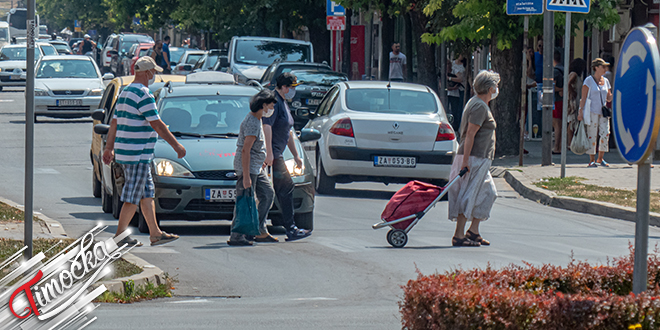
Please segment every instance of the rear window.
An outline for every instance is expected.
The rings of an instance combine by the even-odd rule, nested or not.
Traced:
[[[428,114],[437,112],[437,105],[434,95],[428,92],[393,89],[382,88],[384,89],[355,89],[351,88],[346,91],[346,103],[348,108],[355,111],[387,113],[418,114]]]

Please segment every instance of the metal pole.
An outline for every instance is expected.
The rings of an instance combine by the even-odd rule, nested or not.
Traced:
[[[441,73],[440,82],[440,88],[439,95],[444,108],[446,110],[448,109],[447,90],[446,91],[447,85],[447,50],[446,43],[443,41],[441,44],[440,59],[439,64]],[[458,118],[454,118],[455,122]],[[411,69],[412,71],[412,65],[410,65]]]
[[[646,290],[647,286],[647,262],[648,240],[649,217],[650,195],[650,178],[651,174],[650,167],[650,158],[638,166],[637,203],[636,212],[636,227],[635,238],[634,259],[633,282],[633,293],[638,294]]]
[[[554,12],[545,10],[544,14],[543,55],[543,87],[542,126],[542,166],[552,165],[552,156],[551,152],[552,146],[552,117],[554,90],[553,79],[553,64],[554,42]]]
[[[334,32],[332,29],[330,32],[330,65],[333,70],[335,70],[334,63],[334,49],[333,44]]]
[[[571,12],[566,12],[566,22],[564,40],[565,38],[564,49],[564,64],[563,87],[563,101],[561,135],[561,164],[560,177],[565,178],[566,157],[567,149],[567,115],[569,99],[569,93],[568,78],[569,74],[568,70],[569,66],[570,48],[571,26]]]
[[[35,67],[35,14],[36,0],[28,0],[27,7],[27,18],[26,25],[27,29],[26,82],[25,94],[26,102],[26,109],[25,114],[26,118],[25,135],[25,176],[24,199],[24,243],[28,248],[24,251],[24,256],[27,260],[32,257],[33,251],[32,237],[33,231],[33,175],[34,153],[34,89]]]
[[[521,91],[522,89],[521,98],[521,107],[520,126],[519,149],[519,166],[523,166],[524,146],[524,135],[525,127],[524,129],[526,114],[526,101],[527,95],[526,90],[527,82],[527,55],[528,39],[529,19],[529,15],[524,15],[524,24],[523,47],[522,68]]]

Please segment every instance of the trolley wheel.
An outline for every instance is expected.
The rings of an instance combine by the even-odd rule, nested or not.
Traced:
[[[407,235],[403,230],[395,229],[393,229],[388,232],[387,236],[387,240],[389,244],[396,248],[401,248],[405,246],[408,240]]]

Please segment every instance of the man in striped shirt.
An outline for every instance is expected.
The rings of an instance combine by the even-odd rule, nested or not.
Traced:
[[[125,181],[121,195],[121,200],[123,204],[119,219],[116,236],[124,232],[137,209],[138,203],[149,228],[151,245],[157,245],[167,243],[178,239],[177,235],[166,233],[160,230],[156,220],[154,201],[155,189],[151,174],[150,164],[154,156],[154,147],[159,135],[169,143],[176,152],[179,158],[183,158],[186,153],[185,148],[179,143],[159,117],[154,98],[147,87],[156,74],[163,71],[150,56],[145,56],[138,59],[134,67],[135,71],[135,77],[133,83],[124,88],[118,99],[110,129],[108,133],[103,159],[106,164],[110,164],[114,156],[115,162],[123,167]],[[134,246],[143,245],[137,240],[126,236],[118,245],[128,244]]]

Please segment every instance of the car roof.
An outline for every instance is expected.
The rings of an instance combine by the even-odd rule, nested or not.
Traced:
[[[41,61],[50,60],[63,60],[61,59],[70,60],[81,60],[92,61],[92,60],[89,56],[83,55],[50,55],[46,56],[42,56]]]
[[[172,86],[171,91],[164,96],[161,94],[163,98],[187,96],[200,96],[221,95],[252,96],[260,90],[256,87],[240,85],[217,85],[189,84],[187,85],[178,85]]]
[[[328,68],[331,67],[327,64],[314,62],[292,61],[283,61],[277,62],[278,61],[274,62],[274,65],[281,66],[291,65],[294,66],[306,66],[315,67],[313,66],[320,67]]]
[[[348,81],[340,83],[345,85],[348,88],[363,88],[376,89],[387,88],[388,84],[394,89],[399,89],[415,91],[429,92],[431,91],[427,86],[419,84],[397,82],[379,81]]]
[[[184,56],[186,54],[205,54],[208,52],[204,50],[196,50],[190,49],[192,50],[187,50],[184,52]]]
[[[65,41],[61,40],[49,40],[48,43],[53,44],[62,44],[67,45],[69,44]]]
[[[185,82],[186,76],[180,75],[156,74],[155,78],[155,82],[165,82],[169,81],[178,82]],[[123,86],[125,86],[133,82],[135,76],[131,75],[132,76],[123,76],[114,78],[111,83]],[[84,56],[83,54],[79,56]]]
[[[233,38],[245,40],[253,40],[270,41],[285,42],[292,43],[307,44],[311,45],[311,42],[309,42],[302,40],[283,38],[268,37],[250,36],[237,36],[233,37]]]

